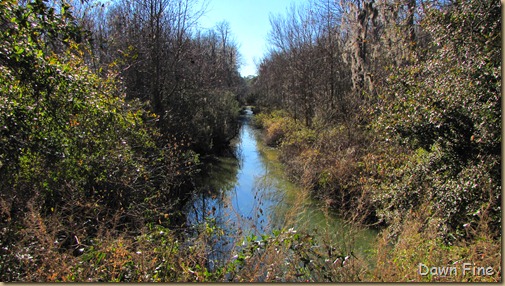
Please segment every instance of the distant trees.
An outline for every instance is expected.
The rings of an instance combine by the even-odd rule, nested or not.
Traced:
[[[424,47],[427,37],[418,24],[421,8],[415,0],[382,1],[348,0],[336,1],[318,0],[305,7],[291,7],[285,17],[279,16],[271,18],[272,28],[270,35],[272,50],[259,66],[260,71],[255,89],[263,91],[267,98],[275,103],[283,102],[285,107],[297,118],[304,117],[305,124],[309,125],[313,117],[335,122],[348,122],[351,118],[363,120],[366,114],[358,111],[361,107],[364,110],[377,99],[377,85],[382,85],[388,75],[387,68],[392,64],[400,66],[413,61],[424,51],[415,47]]]
[[[311,126],[314,119],[318,118],[324,121],[344,121],[349,115],[348,98],[351,87],[351,81],[350,64],[346,62],[343,56],[345,46],[344,38],[340,37],[341,31],[341,8],[333,1],[319,1],[305,7],[291,7],[286,17],[278,16],[271,18],[272,29],[269,36],[272,47],[270,54],[259,66],[259,74],[255,86],[259,94],[264,93],[264,98],[284,107],[291,113],[296,120],[301,119],[307,126]]]
[[[292,6],[286,18],[279,16],[271,18],[272,30],[269,37],[273,48],[268,57],[259,65],[259,75],[255,85],[257,92],[267,94],[265,98],[270,99],[274,106],[282,105],[291,113],[296,120],[302,120],[307,126],[311,126],[315,117],[327,116],[328,108],[333,109],[338,106],[343,107],[343,94],[346,88],[345,78],[338,76],[344,65],[340,59],[339,51],[342,45],[333,35],[335,21],[331,13],[322,14],[316,11]]]

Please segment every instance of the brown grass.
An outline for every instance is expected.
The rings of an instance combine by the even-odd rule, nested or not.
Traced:
[[[477,239],[469,241],[459,241],[453,245],[447,245],[442,241],[436,218],[426,217],[426,209],[411,213],[402,225],[402,229],[396,241],[392,241],[391,234],[386,228],[378,238],[376,261],[376,266],[370,277],[370,281],[391,282],[501,282],[501,242],[492,239],[486,229],[485,217],[481,219],[481,226],[474,230],[477,235]],[[420,262],[429,267],[456,267],[456,275],[433,275],[420,276],[419,271]],[[490,276],[480,275],[474,275],[468,272],[463,276],[463,263],[470,263],[476,266],[492,267],[495,274]]]

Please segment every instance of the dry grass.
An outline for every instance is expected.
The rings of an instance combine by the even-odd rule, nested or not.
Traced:
[[[442,239],[447,232],[443,227],[443,220],[430,212],[428,204],[415,209],[406,217],[398,217],[399,222],[390,222],[394,227],[384,229],[378,237],[375,259],[375,266],[359,268],[367,274],[339,275],[329,268],[324,269],[339,281],[357,281],[418,282],[422,281],[437,282],[461,282],[465,281],[478,282],[492,282],[501,281],[501,242],[493,238],[491,230],[487,228],[489,219],[482,213],[478,227],[466,226],[467,238],[458,238],[452,246]],[[309,130],[300,129],[283,131],[283,140],[280,145],[281,154],[280,159],[285,165],[290,177],[306,188],[310,190],[328,206],[335,208],[354,221],[374,223],[374,209],[370,194],[377,191],[370,188],[375,184],[369,183],[385,175],[375,173],[377,170],[371,166],[380,162],[382,150],[366,149],[366,139],[361,131],[334,127],[332,128],[319,128],[315,139],[304,134],[312,134]],[[431,267],[457,267],[458,275],[444,277],[435,275],[421,276],[418,272],[420,262]],[[463,276],[462,263],[470,263],[478,267],[493,267],[495,275],[472,275],[468,272]],[[280,129],[273,118],[269,120],[262,120],[267,136],[271,127],[275,130]],[[391,159],[396,163],[401,162],[405,158],[395,157]],[[322,278],[311,271],[312,277]]]
[[[387,228],[378,237],[375,256],[367,257],[359,253],[352,253],[357,232],[351,229],[338,234],[339,241],[333,232],[341,231],[329,228],[319,233],[300,232],[293,228],[260,237],[251,237],[234,249],[235,256],[210,270],[208,266],[211,237],[219,235],[219,230],[208,227],[194,237],[186,237],[185,241],[179,241],[176,230],[170,230],[159,225],[146,226],[138,235],[127,235],[107,227],[115,222],[103,222],[95,236],[90,240],[82,240],[83,232],[72,232],[79,244],[63,247],[62,242],[56,242],[63,226],[62,221],[69,219],[56,214],[44,217],[39,211],[33,202],[22,221],[23,226],[17,234],[19,239],[9,249],[11,255],[3,255],[2,267],[7,267],[16,272],[8,280],[38,282],[72,281],[85,282],[116,281],[121,282],[187,282],[191,281],[208,282],[234,281],[239,282],[354,282],[358,281],[381,282],[496,282],[501,281],[501,243],[488,236],[486,217],[482,214],[481,223],[474,229],[467,229],[476,239],[469,241],[461,241],[451,246],[442,243],[436,218],[425,217],[430,212],[428,208],[411,213],[405,221],[397,238],[393,239]],[[490,266],[498,273],[492,276],[459,275],[446,277],[432,276],[420,276],[418,272],[419,263],[431,266],[457,266],[460,275],[463,262],[481,266]],[[302,197],[287,214],[286,225],[302,223],[296,219],[303,211]],[[344,266],[342,259],[338,256],[350,256]],[[77,256],[75,249],[85,249]],[[374,266],[369,263],[372,257]]]
[[[387,230],[383,231],[378,239],[376,259],[376,266],[370,277],[370,281],[391,282],[501,282],[501,242],[492,239],[486,229],[486,219],[482,218],[480,227],[474,230],[477,239],[469,241],[460,241],[450,247],[441,240],[439,225],[436,218],[426,218],[426,209],[413,213],[404,221],[402,229],[396,241],[392,243],[391,233]],[[455,267],[456,271],[448,275],[420,275],[419,271],[420,263],[430,267]],[[494,274],[489,276],[483,275],[474,275],[470,270],[463,276],[463,263],[471,263],[465,267],[477,266],[482,267],[490,267],[494,268]],[[426,272],[426,267],[420,271]]]

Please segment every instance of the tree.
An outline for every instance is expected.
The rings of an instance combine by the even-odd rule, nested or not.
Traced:
[[[23,6],[14,1],[3,1],[1,6],[0,55],[0,126],[0,173],[3,179],[0,183],[0,198],[2,222],[2,237],[10,237],[3,232],[11,232],[15,237],[0,241],[7,244],[19,234],[18,229],[23,226],[24,213],[30,211],[36,216],[48,217],[54,215],[67,214],[59,223],[75,231],[91,231],[99,222],[93,221],[88,227],[82,227],[87,218],[85,212],[101,213],[105,208],[108,214],[132,223],[124,228],[135,228],[136,222],[152,219],[149,213],[178,207],[178,201],[188,196],[190,190],[183,186],[196,160],[193,153],[180,147],[184,142],[162,137],[159,130],[153,125],[156,115],[143,109],[140,101],[127,101],[115,74],[110,71],[104,78],[90,70],[84,59],[89,47],[67,6],[63,5],[60,14],[42,1],[30,2]],[[112,217],[104,215],[103,219]]]
[[[186,138],[191,144],[193,149],[203,153],[212,152],[224,147],[238,130],[236,99],[243,83],[238,71],[239,63],[238,49],[233,41],[229,24],[224,22],[207,32],[198,31],[196,24],[205,9],[205,2],[199,8],[197,0],[151,0],[149,1],[124,1],[113,4],[108,10],[106,17],[106,30],[102,31],[101,25],[93,25],[95,38],[106,44],[98,46],[95,53],[99,55],[109,55],[103,65],[112,59],[118,65],[124,82],[128,99],[139,99],[144,102],[148,102],[151,110],[160,116],[157,124],[165,135],[174,135],[179,138]],[[89,15],[89,23],[99,23],[101,19],[93,19],[93,15]],[[196,115],[191,118],[188,114]]]
[[[385,219],[390,220],[393,213],[406,211],[426,201],[432,206],[436,215],[442,218],[448,228],[457,233],[463,233],[463,226],[476,225],[482,216],[488,217],[495,234],[499,230],[501,219],[500,203],[501,199],[501,88],[500,29],[501,23],[500,4],[492,0],[479,2],[459,0],[442,7],[430,7],[422,24],[424,29],[432,35],[433,41],[425,61],[416,62],[396,70],[381,91],[381,103],[377,105],[377,128],[388,137],[397,139],[413,153],[407,153],[412,159],[397,169],[401,174],[397,181],[386,180],[381,190],[386,190],[388,199],[384,199],[385,194],[377,194],[385,212]]]

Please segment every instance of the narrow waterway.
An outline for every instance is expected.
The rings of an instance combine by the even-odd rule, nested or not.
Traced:
[[[246,110],[238,138],[232,143],[235,148],[238,159],[226,157],[219,158],[212,163],[207,177],[203,183],[205,189],[195,196],[187,206],[188,224],[193,227],[206,226],[214,226],[221,230],[220,235],[210,242],[215,258],[224,260],[236,244],[244,237],[252,234],[256,235],[269,234],[274,229],[292,228],[306,231],[315,232],[341,244],[350,251],[365,253],[371,249],[371,244],[376,234],[375,230],[359,229],[346,224],[332,213],[325,211],[306,195],[307,192],[286,180],[282,166],[277,159],[278,151],[263,145],[260,139],[260,132],[251,125],[250,121],[253,116],[251,110]]]

